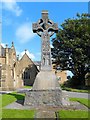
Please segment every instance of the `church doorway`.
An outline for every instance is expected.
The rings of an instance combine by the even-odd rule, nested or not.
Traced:
[[[32,85],[30,84],[31,78],[31,69],[29,68],[25,68],[24,72],[22,74],[22,78],[25,86]]]
[[[35,80],[37,73],[39,72],[35,65],[30,65],[32,66],[29,66],[25,68],[21,71],[24,71],[22,73],[22,77],[21,75],[24,85],[25,86],[32,86]]]

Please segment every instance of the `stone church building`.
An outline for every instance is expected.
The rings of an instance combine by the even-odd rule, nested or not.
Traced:
[[[25,53],[19,61],[19,55],[17,58],[16,53],[16,52],[13,42],[12,43],[11,49],[10,47],[9,49],[7,44],[5,49],[0,43],[0,90],[14,90],[20,88],[22,88],[25,84],[26,86],[31,85],[33,85],[34,81],[36,77],[36,76],[40,70],[40,62],[34,62],[30,59],[26,53],[25,51]],[[61,79],[59,79],[61,83],[62,83],[67,80],[67,76],[66,71],[57,71],[57,77],[59,78]],[[55,71],[54,68],[53,71]]]

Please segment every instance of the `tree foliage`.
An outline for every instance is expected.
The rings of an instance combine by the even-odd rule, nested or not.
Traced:
[[[90,22],[90,18],[89,20],[90,15],[85,13],[81,14],[77,14],[77,17],[72,19],[70,19],[70,18],[64,21],[61,26],[58,33],[56,34],[56,38],[52,39],[53,44],[54,48],[52,50],[52,55],[55,60],[56,66],[60,66],[60,69],[65,70],[69,70],[73,73],[75,78],[78,80],[77,84],[84,84],[85,80],[85,75],[88,71],[89,73],[90,61],[89,62],[90,54],[90,32],[89,34],[90,29],[89,27]]]

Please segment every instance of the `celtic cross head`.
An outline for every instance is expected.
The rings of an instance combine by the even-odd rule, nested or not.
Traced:
[[[50,37],[55,33],[58,32],[58,25],[52,21],[48,18],[48,11],[44,10],[42,12],[42,17],[43,18],[39,19],[37,23],[33,23],[33,32],[36,33],[41,37],[42,33],[46,32],[47,31]]]

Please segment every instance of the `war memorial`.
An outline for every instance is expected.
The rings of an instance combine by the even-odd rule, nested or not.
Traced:
[[[50,38],[54,33],[58,32],[58,25],[48,18],[48,11],[44,10],[42,12],[42,18],[38,20],[38,22],[37,23],[33,23],[32,28],[34,33],[37,33],[41,38],[41,70],[36,77],[35,81],[33,85],[33,87],[31,91],[26,93],[26,95],[24,105],[34,106],[38,106],[42,105],[44,106],[48,105],[53,106],[60,106],[64,105],[62,91],[58,82],[56,76],[54,72],[52,72],[52,68],[51,53],[50,42]],[[69,104],[68,101],[67,103]]]

